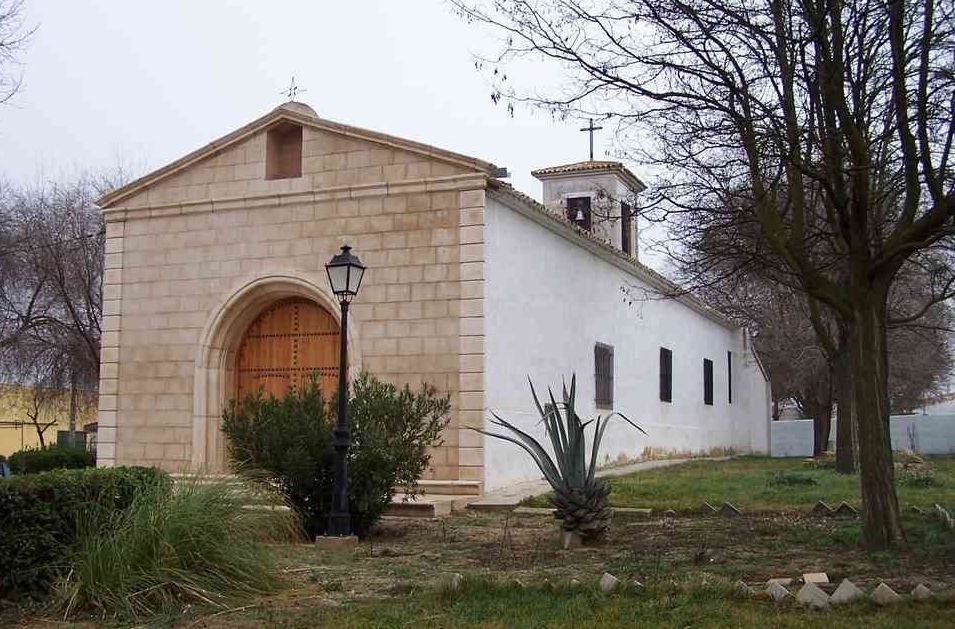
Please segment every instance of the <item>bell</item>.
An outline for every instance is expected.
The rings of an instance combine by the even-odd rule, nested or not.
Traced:
[[[585,216],[581,208],[576,209],[575,221],[580,222],[585,220]]]

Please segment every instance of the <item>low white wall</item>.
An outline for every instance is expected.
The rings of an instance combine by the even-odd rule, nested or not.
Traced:
[[[926,454],[944,454],[955,453],[955,415],[906,415],[890,417],[890,430],[893,450],[913,450]],[[771,422],[770,431],[772,457],[803,457],[812,456],[813,442],[813,424],[811,420],[786,420]],[[837,422],[833,419],[830,437],[830,449],[835,447],[837,430]]]
[[[638,281],[629,273],[489,197],[487,204],[485,240],[485,391],[487,408],[539,438],[544,433],[528,387],[528,376],[544,397],[549,384],[559,397],[561,378],[577,373],[578,413],[586,419],[607,411],[595,408],[594,345],[597,341],[614,346],[614,409],[628,415],[648,432],[646,437],[619,420],[610,426],[604,438],[602,463],[639,457],[646,446],[665,451],[694,453],[729,447],[741,452],[768,452],[769,388],[751,353],[744,350],[742,332],[724,327],[675,300],[654,298],[629,305],[621,287]],[[528,455],[512,444],[485,438],[485,489],[541,476]],[[673,402],[665,403],[659,400],[659,349],[662,345],[673,351]],[[703,403],[703,358],[714,362],[714,405]],[[733,351],[733,404],[727,402],[727,351]]]
[[[813,420],[780,420],[771,422],[770,429],[770,452],[773,457],[803,457],[812,456],[813,450]],[[833,422],[833,430],[831,434],[835,434],[835,422]]]

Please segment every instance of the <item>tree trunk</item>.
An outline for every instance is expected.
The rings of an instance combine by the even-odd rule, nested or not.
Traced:
[[[819,399],[804,400],[800,405],[805,413],[811,417],[813,422],[813,457],[819,457],[826,451],[831,431],[832,397],[830,388],[828,395],[823,395]]]
[[[834,384],[837,401],[837,415],[836,458],[835,468],[837,473],[848,474],[854,474],[856,470],[856,459],[857,441],[856,420],[852,413],[852,398],[851,375],[849,364],[849,356],[843,343],[834,359]]]
[[[831,426],[831,405],[828,409],[820,408],[813,417],[814,427],[814,437],[813,456],[816,457],[823,455],[827,448],[830,436]]]
[[[866,545],[873,549],[885,549],[904,539],[894,481],[894,471],[889,426],[889,409],[887,371],[885,292],[870,286],[863,292],[855,292],[852,301],[852,316],[849,328],[849,351],[851,375],[852,405],[858,428],[862,504],[864,513],[863,533]]]
[[[26,414],[33,425],[37,435],[40,447],[44,448],[46,444],[44,434],[49,425],[43,426],[40,421],[41,405],[39,395],[40,388],[33,388],[32,392],[31,407],[27,410]]]
[[[71,370],[70,389],[69,423],[69,436],[70,446],[75,448],[76,434],[76,427],[77,405],[76,395],[77,391],[77,377],[75,369]]]

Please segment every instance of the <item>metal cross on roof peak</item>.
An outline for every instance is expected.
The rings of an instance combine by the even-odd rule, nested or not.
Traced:
[[[601,126],[594,126],[594,119],[590,118],[588,126],[580,129],[581,132],[589,132],[589,157],[590,161],[594,161],[594,132],[604,128]]]
[[[296,85],[294,76],[292,76],[290,84],[287,88],[280,92],[280,94],[285,95],[289,101],[294,101],[297,95],[308,90],[300,88]]]

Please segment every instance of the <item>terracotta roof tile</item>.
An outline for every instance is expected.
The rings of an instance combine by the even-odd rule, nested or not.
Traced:
[[[629,182],[631,186],[639,190],[645,189],[643,182],[631,171],[618,161],[610,161],[590,160],[543,168],[532,171],[532,175],[539,179],[545,179],[564,174],[584,173],[594,171],[604,171],[615,172]]]

